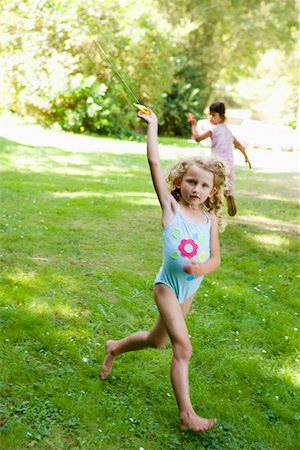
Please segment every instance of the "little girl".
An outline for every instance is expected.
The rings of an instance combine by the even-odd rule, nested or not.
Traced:
[[[150,332],[140,331],[119,340],[109,340],[106,344],[106,353],[100,374],[101,379],[105,379],[111,371],[114,360],[123,353],[148,347],[159,348],[163,347],[169,337],[171,341],[173,352],[170,375],[179,411],[180,429],[201,432],[209,430],[216,424],[216,419],[208,419],[198,416],[192,407],[189,390],[188,369],[190,359],[192,355],[192,348],[185,320],[196,292],[200,285],[204,276],[213,272],[220,266],[220,249],[218,235],[218,223],[223,205],[223,194],[226,178],[226,170],[223,163],[214,159],[190,158],[176,163],[171,169],[167,179],[170,186],[171,192],[164,177],[159,158],[157,133],[158,124],[156,115],[149,109],[149,115],[139,110],[138,116],[148,123],[147,138],[147,155],[153,182],[162,210],[163,242],[163,262],[154,282],[154,296],[159,312],[158,319]]]
[[[225,104],[222,102],[216,102],[211,104],[209,110],[209,118],[210,122],[213,126],[211,129],[199,134],[197,130],[197,121],[193,113],[189,112],[188,114],[187,121],[191,123],[192,127],[192,134],[196,142],[200,142],[200,141],[210,137],[212,141],[212,155],[222,160],[225,164],[229,172],[225,192],[225,196],[227,201],[228,211],[228,215],[233,216],[236,214],[237,210],[234,198],[232,193],[233,191],[235,178],[234,171],[234,158],[232,148],[232,144],[241,151],[245,158],[245,162],[251,169],[251,164],[249,160],[244,147],[238,142],[224,122],[226,121],[225,112]]]

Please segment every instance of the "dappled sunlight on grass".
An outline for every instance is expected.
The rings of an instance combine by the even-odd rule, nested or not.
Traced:
[[[93,165],[87,165],[83,168],[69,167],[64,166],[52,167],[49,171],[49,168],[42,173],[64,174],[69,175],[87,175],[91,177],[107,176],[109,171],[109,175],[116,173],[122,173],[122,177],[129,176],[131,175],[125,175],[122,170],[118,170],[118,167],[109,168],[101,166]]]
[[[72,157],[69,156],[57,155],[52,156],[44,160],[45,156],[43,158],[21,155],[19,157],[15,157],[13,161],[15,168],[19,171],[29,171],[35,173],[50,173],[75,175],[104,176],[115,174],[122,174],[124,177],[124,169],[116,165],[105,166],[97,164],[87,159],[77,155]]]
[[[75,165],[87,165],[90,163],[89,162],[86,157],[84,157],[80,155],[66,156],[58,155],[54,155],[50,157],[50,160],[59,163],[61,163],[66,164],[64,163]]]
[[[157,197],[154,193],[142,192],[129,192],[111,191],[110,189],[109,193],[97,192],[90,192],[86,191],[78,192],[55,192],[51,195],[56,198],[73,198],[92,197],[110,199],[126,198],[126,201],[129,203],[139,205],[157,205],[158,203]]]
[[[57,198],[74,198],[93,197],[97,197],[99,198],[108,197],[107,195],[102,193],[103,192],[93,192],[85,191],[81,191],[79,192],[53,192],[51,195],[52,197]]]
[[[290,241],[288,238],[272,234],[268,235],[253,235],[252,238],[254,240],[260,244],[272,247],[287,248],[289,247]]]
[[[20,170],[28,169],[32,170],[38,164],[38,160],[37,159],[33,157],[29,157],[24,155],[20,155],[19,157],[15,157],[14,162],[15,167]]]
[[[239,197],[244,196],[249,197],[253,197],[256,199],[264,200],[285,201],[287,200],[285,193],[281,194],[280,196],[278,192],[276,195],[272,194],[269,194],[265,192],[261,192],[258,194],[256,190],[252,191],[243,189],[239,189],[238,196]],[[298,190],[296,187],[290,189],[290,195],[288,198],[288,201],[297,204],[299,203]]]
[[[33,284],[33,283],[36,279],[37,275],[35,272],[23,272],[22,271],[18,272],[12,273],[7,276],[8,280],[9,280],[16,284],[18,283],[29,286]]]
[[[157,206],[158,202],[157,198],[155,194],[145,193],[133,193],[133,196],[131,192],[127,193],[121,193],[121,197],[126,197],[128,203],[136,205],[150,205]]]
[[[250,215],[246,216],[240,215],[232,219],[228,218],[229,223],[237,223],[251,225],[259,226],[263,229],[267,229],[273,231],[287,231],[297,233],[299,233],[300,229],[298,225],[294,224],[288,223],[282,220],[275,220],[262,216],[258,216]]]
[[[285,381],[287,381],[293,384],[297,387],[298,385],[300,388],[300,372],[291,368],[292,367],[284,367],[286,368],[281,368],[278,373],[279,378],[281,378]]]
[[[57,317],[66,317],[64,318],[79,317],[80,312],[78,311],[80,310],[76,310],[69,305],[64,304],[60,303],[60,304],[56,303],[55,305],[49,305],[48,303],[40,301],[37,301],[33,302],[25,309],[27,309],[35,314],[52,314]]]

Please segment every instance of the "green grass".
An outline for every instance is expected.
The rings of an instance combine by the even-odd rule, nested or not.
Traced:
[[[145,156],[94,152],[73,152],[47,147],[31,147],[0,139],[1,177],[1,207],[0,365],[0,448],[7,450],[24,449],[31,445],[39,449],[155,450],[160,449],[294,450],[299,447],[299,274],[297,255],[298,239],[294,229],[298,221],[297,174],[274,174],[237,169],[238,217],[228,220],[228,226],[221,236],[222,266],[218,271],[205,279],[197,295],[192,312],[187,320],[194,351],[190,367],[191,396],[197,412],[205,416],[218,418],[218,425],[211,432],[199,436],[178,431],[177,409],[169,378],[171,348],[126,354],[116,361],[111,377],[103,383],[97,379],[107,337],[119,338],[139,329],[149,329],[157,314],[151,291],[153,280],[161,262],[160,210],[152,187]]]
[[[186,138],[166,137],[160,136],[162,137],[159,137],[160,144],[163,145],[178,147],[183,148],[195,148],[195,142],[191,137],[190,139]]]

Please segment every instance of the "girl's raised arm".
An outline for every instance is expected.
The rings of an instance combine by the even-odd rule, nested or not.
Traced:
[[[171,194],[167,185],[163,171],[161,167],[158,148],[158,123],[157,118],[153,111],[150,110],[150,114],[146,114],[141,111],[138,111],[138,116],[148,124],[147,135],[147,157],[154,187],[163,212],[163,217],[162,221],[164,226],[170,221],[173,216],[176,209],[176,201]]]

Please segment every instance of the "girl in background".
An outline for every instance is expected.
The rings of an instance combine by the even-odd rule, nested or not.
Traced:
[[[228,177],[225,191],[225,195],[227,202],[229,216],[234,216],[237,211],[235,200],[233,195],[233,191],[235,179],[234,160],[232,144],[241,151],[245,158],[245,163],[250,168],[252,167],[244,147],[239,143],[225,123],[225,104],[222,102],[216,102],[211,104],[209,110],[209,118],[210,122],[213,126],[212,128],[202,133],[197,132],[197,120],[192,112],[188,113],[187,121],[191,123],[192,131],[192,135],[196,142],[200,142],[200,141],[210,137],[212,142],[212,148],[211,146],[212,155],[223,161],[228,169]]]
[[[220,266],[220,248],[218,234],[218,226],[223,205],[223,192],[226,180],[226,170],[223,163],[214,159],[190,158],[176,163],[170,170],[167,184],[161,167],[158,149],[158,124],[156,115],[151,110],[149,115],[139,111],[137,115],[148,124],[147,137],[147,156],[154,187],[162,210],[163,244],[163,261],[154,283],[154,297],[159,313],[156,323],[150,331],[139,331],[119,340],[110,340],[106,342],[106,353],[100,373],[101,380],[107,378],[117,357],[124,353],[149,347],[162,348],[170,337],[173,353],[170,376],[179,411],[180,429],[201,432],[207,431],[216,424],[216,420],[204,418],[197,415],[191,403],[189,387],[188,368],[192,352],[192,348],[185,318],[189,311],[196,292],[205,276],[215,271]]]

